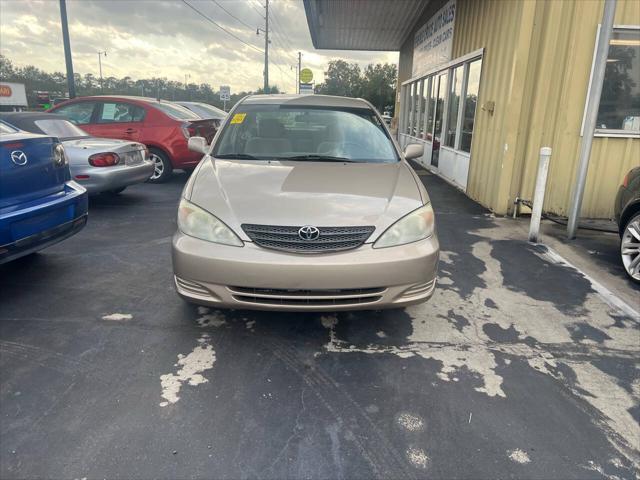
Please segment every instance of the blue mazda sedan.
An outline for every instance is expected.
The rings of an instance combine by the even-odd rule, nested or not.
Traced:
[[[44,135],[32,134],[18,130],[0,121],[0,264],[43,249],[73,235],[82,229],[87,222],[88,199],[86,190],[81,186],[70,179],[68,163],[62,146],[57,138]]]

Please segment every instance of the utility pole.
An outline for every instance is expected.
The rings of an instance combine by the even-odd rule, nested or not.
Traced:
[[[269,0],[266,0],[266,4],[265,7],[266,11],[265,22],[265,54],[264,77],[264,94],[268,93],[269,83],[269,66],[268,62],[269,46]]]
[[[585,115],[584,128],[582,135],[581,145],[575,184],[573,189],[567,224],[567,239],[575,239],[578,225],[588,170],[592,144],[595,129],[606,68],[609,48],[616,7],[616,0],[605,0],[602,21],[600,28],[593,68],[592,84],[589,93]]]
[[[298,60],[297,85],[297,92],[299,95],[300,91],[299,89],[300,85],[300,81],[301,63],[301,53],[299,50],[298,55]]]
[[[101,59],[102,55],[107,56],[107,52],[105,51],[99,51],[98,53],[97,51],[99,62],[99,67],[100,85],[101,93],[104,93],[103,88],[103,80],[101,64]]]
[[[75,83],[69,36],[66,6],[66,0],[60,0],[60,9],[63,40],[67,78],[68,90],[69,98],[76,98]]]

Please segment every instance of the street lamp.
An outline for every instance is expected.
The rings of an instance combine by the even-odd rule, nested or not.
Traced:
[[[100,87],[101,91],[101,93],[104,93],[103,88],[103,79],[102,75],[101,58],[104,54],[105,59],[107,55],[107,51],[99,51],[97,52],[99,63]]]

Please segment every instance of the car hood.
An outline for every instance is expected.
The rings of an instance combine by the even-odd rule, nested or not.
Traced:
[[[427,193],[422,193],[407,163],[380,164],[336,163],[301,161],[262,161],[212,160],[207,158],[203,162],[192,184],[187,187],[189,200],[220,218],[245,240],[249,240],[240,227],[244,223],[254,224],[292,226],[375,226],[376,230],[369,241],[373,240],[397,220],[425,203]]]

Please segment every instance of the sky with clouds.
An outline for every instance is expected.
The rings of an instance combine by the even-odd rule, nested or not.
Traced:
[[[98,75],[98,51],[107,51],[107,57],[103,59],[103,76],[140,78],[163,77],[184,83],[186,73],[190,75],[189,82],[211,84],[214,88],[229,84],[234,92],[254,90],[263,84],[264,36],[256,34],[256,27],[264,27],[264,0],[184,0],[241,40],[236,39],[211,23],[180,0],[66,0],[74,67],[76,73]],[[340,58],[364,66],[369,63],[398,63],[398,52],[370,52],[315,50],[311,41],[302,0],[270,0],[271,43],[270,48],[270,83],[292,93],[295,87],[295,71],[291,67],[297,63],[297,51],[303,52],[303,67],[312,68],[316,82],[322,81],[329,60]],[[33,65],[46,71],[65,71],[58,0],[0,0],[0,52],[18,66]]]

